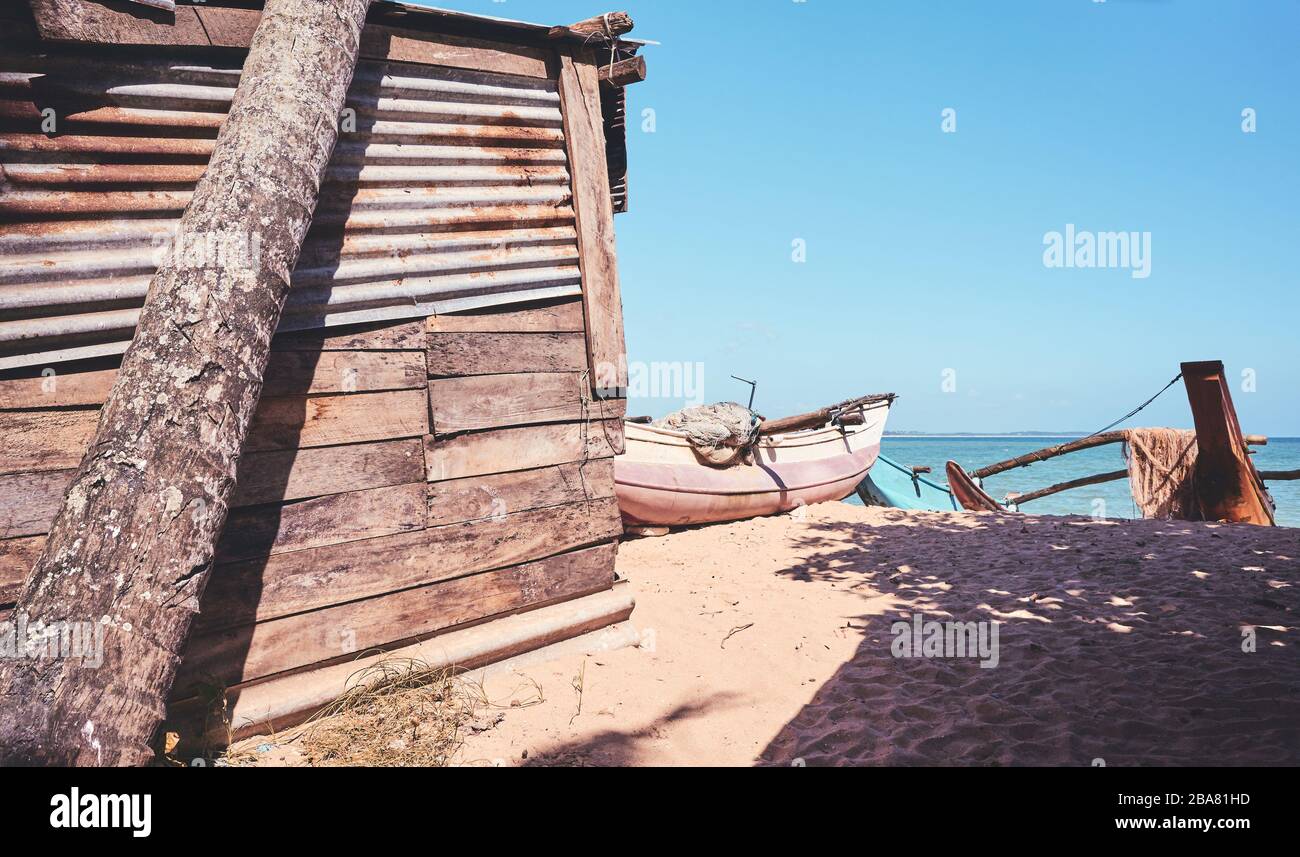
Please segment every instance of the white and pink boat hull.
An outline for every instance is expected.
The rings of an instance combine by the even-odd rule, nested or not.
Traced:
[[[716,469],[700,462],[683,433],[633,423],[626,424],[627,452],[615,460],[616,493],[625,524],[632,526],[675,526],[723,522],[788,512],[801,506],[844,499],[853,492],[877,460],[889,408],[886,403],[865,411],[863,425],[825,428],[763,438],[755,448],[754,463]]]

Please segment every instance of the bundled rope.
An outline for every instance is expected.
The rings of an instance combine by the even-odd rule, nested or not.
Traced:
[[[1163,428],[1127,429],[1124,450],[1128,465],[1130,487],[1135,502],[1144,518],[1171,520],[1197,520],[1201,517],[1195,493],[1194,473],[1198,450],[1195,432]]]
[[[750,409],[735,403],[720,403],[712,405],[693,407],[676,412],[655,423],[656,426],[681,432],[685,434],[697,456],[705,463],[719,467],[727,467],[749,458],[749,453],[758,438],[762,418]]]

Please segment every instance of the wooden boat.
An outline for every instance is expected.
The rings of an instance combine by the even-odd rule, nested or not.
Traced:
[[[939,511],[961,511],[962,507],[947,486],[925,478],[928,468],[907,467],[881,454],[875,465],[858,486],[857,493],[864,505],[916,510]]]
[[[1273,501],[1253,464],[1235,410],[1221,361],[1185,362],[1181,366],[1196,429],[1198,453],[1195,468],[1195,486],[1198,507],[1205,520],[1270,526],[1275,524]]]
[[[960,465],[953,461],[948,461],[945,466],[951,491],[964,510],[973,511],[1007,512],[1008,510],[980,487],[974,480]]]
[[[1267,437],[1242,433],[1221,361],[1183,362],[1181,372],[1195,423],[1197,452],[1193,484],[1197,508],[1190,514],[1202,520],[1274,526],[1274,504],[1265,482],[1300,479],[1300,471],[1258,472],[1251,462],[1249,446],[1267,445]],[[964,509],[975,511],[1005,511],[1009,509],[982,490],[976,480],[1081,450],[1128,440],[1126,431],[1108,431],[1026,454],[967,473],[958,463],[948,461],[947,470],[951,492]],[[1073,489],[1128,479],[1127,469],[1079,478],[1007,499],[1014,510],[1025,503]]]
[[[753,449],[752,462],[720,468],[702,463],[684,433],[629,421],[626,425],[626,452],[615,460],[615,490],[626,526],[662,527],[731,521],[792,511],[801,506],[844,499],[852,493],[879,457],[880,445],[893,396],[885,395],[855,400],[810,414],[765,423]],[[783,433],[770,433],[772,426]]]

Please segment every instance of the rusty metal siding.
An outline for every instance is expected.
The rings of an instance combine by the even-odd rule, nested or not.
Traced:
[[[626,213],[629,209],[627,131],[627,95],[625,87],[612,87],[602,86],[601,100],[606,142],[606,158],[614,213]]]
[[[341,134],[292,286],[280,329],[293,330],[402,318],[581,293],[577,246],[559,99],[554,82],[412,65],[362,62],[348,100],[356,127]],[[0,57],[0,369],[117,353],[128,345],[149,282],[208,159],[240,74],[238,68],[214,68],[175,61],[66,55]],[[57,133],[44,133],[40,124],[52,116]]]

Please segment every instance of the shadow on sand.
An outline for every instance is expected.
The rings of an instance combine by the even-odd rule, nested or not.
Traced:
[[[1082,518],[907,513],[869,509],[867,522],[810,518],[791,525],[789,540],[802,561],[776,572],[796,585],[831,584],[861,597],[862,609],[849,623],[862,636],[855,652],[758,754],[758,765],[1191,765],[1300,764],[1300,665],[1295,638],[1300,609],[1300,540],[1294,530],[1148,521],[1098,521]],[[985,669],[976,657],[895,657],[893,625],[917,614],[926,621],[997,623],[997,665]],[[675,710],[653,726],[633,732],[608,731],[549,751],[531,764],[636,765],[659,727],[745,703],[709,697]]]

